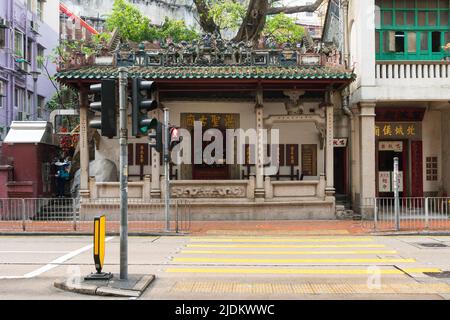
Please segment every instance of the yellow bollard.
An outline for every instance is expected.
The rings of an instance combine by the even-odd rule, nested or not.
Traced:
[[[106,273],[102,272],[103,267],[104,263],[105,251],[106,224],[106,219],[105,214],[101,216],[94,219],[94,233],[93,242],[94,240],[93,252],[95,267],[98,273],[92,273],[85,278],[85,280],[108,280],[112,278],[112,273]]]

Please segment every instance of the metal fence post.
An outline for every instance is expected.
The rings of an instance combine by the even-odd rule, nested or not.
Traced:
[[[75,200],[74,198],[70,199],[72,200],[72,205],[73,221],[73,227],[74,231],[77,231],[76,218],[76,213]]]
[[[425,229],[428,230],[429,228],[429,206],[428,208],[429,203],[429,199],[427,196],[425,199]]]
[[[395,156],[394,161],[394,171],[393,175],[394,175],[393,179],[394,181],[393,185],[394,189],[394,206],[395,218],[396,230],[398,231],[400,230],[400,226],[399,207],[400,206],[399,201],[399,183],[398,178],[399,170],[398,165],[399,167],[399,158]]]
[[[375,196],[374,201],[374,230],[377,231],[378,229],[378,212],[377,199]]]
[[[179,215],[178,206],[178,202],[179,201],[175,200],[175,204],[176,218],[176,227],[175,225],[176,230],[175,230],[177,234],[179,231]]]
[[[21,209],[22,213],[22,227],[23,231],[26,231],[26,226],[25,219],[26,221],[25,205],[25,200],[26,199],[22,198],[22,211]]]

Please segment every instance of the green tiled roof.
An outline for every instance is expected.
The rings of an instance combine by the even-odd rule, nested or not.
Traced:
[[[355,76],[352,71],[338,67],[322,66],[293,66],[287,67],[271,66],[267,67],[247,66],[227,66],[185,67],[181,66],[173,67],[140,67],[135,66],[128,68],[129,77],[140,77],[157,80],[172,79],[240,79],[293,80],[353,80]],[[111,66],[91,66],[78,69],[66,70],[57,73],[56,78],[61,81],[79,79],[83,80],[109,78],[117,78],[118,74],[118,68]]]

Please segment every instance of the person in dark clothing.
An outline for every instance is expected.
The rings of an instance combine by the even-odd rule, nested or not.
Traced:
[[[59,166],[58,169],[56,176],[56,181],[57,197],[64,197],[65,191],[65,184],[69,177],[69,173],[67,170],[67,166],[63,165],[61,166]]]

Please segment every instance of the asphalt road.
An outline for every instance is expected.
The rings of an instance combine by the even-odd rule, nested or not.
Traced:
[[[450,270],[450,237],[438,236],[294,236],[290,237],[258,236],[238,237],[240,236],[205,236],[129,237],[129,274],[156,274],[156,279],[139,299],[230,299],[234,300],[261,299],[450,299],[450,278],[434,278],[423,273]],[[2,236],[0,240],[0,299],[111,299],[66,292],[52,287],[55,280],[83,276],[95,271],[92,250],[92,237],[70,236]],[[106,243],[106,254],[104,271],[117,274],[119,270],[119,237],[109,237]],[[422,247],[421,243],[436,244],[444,247]]]

